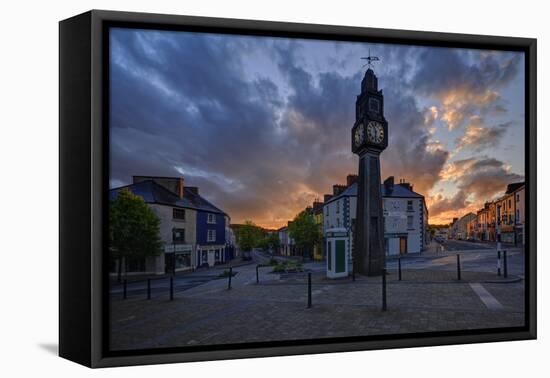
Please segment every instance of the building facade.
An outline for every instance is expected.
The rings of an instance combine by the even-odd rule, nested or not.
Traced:
[[[391,176],[381,186],[383,204],[385,249],[388,256],[404,255],[410,253],[419,253],[427,247],[428,241],[428,211],[423,196],[415,192],[410,184],[405,182],[394,184],[394,180]],[[327,200],[323,205],[324,219],[323,231],[326,241],[326,247],[327,253],[335,242],[334,238],[346,241],[341,245],[345,246],[348,264],[352,265],[353,245],[353,234],[355,226],[357,199],[357,184],[353,183]]]
[[[228,215],[201,196],[197,187],[185,186],[183,178],[139,176],[133,176],[133,184],[109,190],[111,200],[115,199],[119,191],[125,188],[134,194],[141,197],[160,220],[160,236],[163,243],[163,252],[159,256],[146,258],[141,261],[123,262],[122,270],[126,270],[126,274],[161,274],[195,269],[199,267],[208,267],[228,261],[234,256],[234,246],[229,227],[230,219]],[[116,271],[119,262],[115,262],[112,270]]]

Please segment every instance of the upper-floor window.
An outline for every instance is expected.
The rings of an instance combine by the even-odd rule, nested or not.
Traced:
[[[185,229],[181,228],[174,228],[173,231],[172,238],[174,243],[185,243]]]
[[[216,230],[209,229],[207,232],[207,242],[214,242],[216,239]]]
[[[511,199],[509,199],[508,202],[508,207],[511,208],[512,207],[511,204]]]
[[[517,194],[516,195],[516,202],[519,202],[520,201],[520,197],[519,193]]]
[[[340,218],[337,218],[337,227],[340,227]]]
[[[185,220],[185,210],[183,209],[177,208],[173,208],[173,219],[181,220]]]
[[[520,220],[520,210],[518,210],[520,209],[516,210],[516,222],[517,224]]]
[[[407,211],[413,211],[413,202],[412,200],[408,200],[407,203]]]
[[[336,205],[337,205],[336,209],[336,213],[339,213],[340,211],[340,200],[338,200],[337,202],[336,200]]]
[[[329,214],[329,206],[331,206],[327,204],[326,207],[326,216],[330,215]]]
[[[216,215],[211,213],[208,213],[207,218],[207,223],[211,224],[215,224],[216,222]]]
[[[407,228],[409,229],[413,229],[413,216],[407,216]]]

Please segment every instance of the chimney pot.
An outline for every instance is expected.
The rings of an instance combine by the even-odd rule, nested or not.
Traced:
[[[178,181],[178,195],[180,199],[183,199],[184,197],[184,191],[185,187],[184,182],[184,178],[182,177],[180,177]]]

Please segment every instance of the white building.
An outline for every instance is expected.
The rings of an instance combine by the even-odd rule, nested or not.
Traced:
[[[428,241],[427,237],[428,213],[424,197],[413,191],[410,184],[403,182],[394,185],[394,177],[389,177],[381,187],[383,201],[384,221],[384,232],[386,256],[403,255],[410,253],[419,253],[427,247]],[[349,265],[352,265],[353,237],[353,230],[355,223],[357,199],[357,183],[353,183],[344,190],[325,201],[323,219],[323,227],[326,244],[336,235],[340,239],[344,238]]]
[[[285,256],[289,256],[293,255],[294,251],[294,240],[289,236],[288,231],[288,226],[284,226],[277,230],[277,232],[279,239],[280,247],[279,245],[280,253],[280,254]]]

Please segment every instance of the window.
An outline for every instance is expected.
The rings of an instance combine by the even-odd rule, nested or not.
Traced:
[[[509,199],[508,202],[508,208],[511,208],[511,199]]]
[[[518,223],[520,219],[520,211],[518,210],[516,210],[516,223]]]
[[[209,229],[207,232],[207,242],[214,242],[216,239],[216,230]]]
[[[413,229],[413,216],[407,216],[407,228],[409,229]]]
[[[216,224],[216,215],[211,213],[208,213],[207,218],[207,223],[212,224]]]
[[[340,218],[337,218],[337,227],[340,227]]]
[[[221,261],[220,258],[220,251],[221,250],[217,249],[215,251],[215,262],[219,262]]]
[[[326,205],[326,216],[330,215],[329,214],[329,205]]]
[[[413,202],[412,200],[408,200],[407,203],[407,211],[413,211]]]
[[[175,268],[178,269],[187,268],[191,267],[191,252],[185,252],[181,253],[177,253],[176,255]]]
[[[516,195],[516,202],[520,202],[520,197],[519,193],[517,194]]]
[[[185,209],[173,208],[173,219],[181,220],[185,220]]]
[[[174,243],[185,243],[185,229],[181,228],[175,228],[174,227],[172,235],[174,237],[172,238]]]
[[[336,209],[336,213],[339,213],[340,211],[340,201],[338,201],[340,200],[336,201],[337,208]]]
[[[369,98],[369,103],[368,101],[369,107],[369,111],[378,113],[380,109],[380,103],[378,99],[374,98]]]

